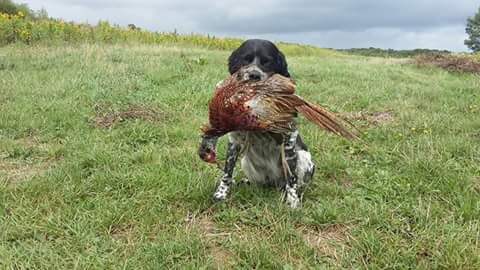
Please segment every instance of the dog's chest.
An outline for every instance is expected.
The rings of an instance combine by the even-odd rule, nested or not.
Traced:
[[[241,162],[242,168],[249,180],[257,183],[271,185],[281,185],[284,181],[284,173],[282,169],[281,156],[281,138],[268,132],[233,132],[228,134],[232,143],[241,144],[243,156]]]

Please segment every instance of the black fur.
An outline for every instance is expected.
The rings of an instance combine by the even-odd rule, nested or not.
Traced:
[[[251,39],[244,42],[240,47],[233,51],[228,60],[228,66],[230,74],[237,72],[242,67],[255,64],[265,73],[270,74],[280,74],[287,77],[291,77],[288,71],[288,66],[284,54],[271,42],[266,40],[256,39]]]

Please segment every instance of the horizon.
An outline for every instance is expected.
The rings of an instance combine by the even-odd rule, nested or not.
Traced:
[[[360,48],[372,48],[402,50],[425,49],[447,50],[455,52],[469,52],[468,48],[463,44],[466,38],[465,27],[467,18],[474,15],[479,5],[472,0],[460,0],[454,7],[445,0],[441,1],[425,0],[419,2],[399,3],[388,1],[380,3],[370,0],[360,4],[350,0],[336,1],[327,1],[321,4],[308,0],[302,1],[306,8],[289,0],[280,1],[279,4],[272,1],[247,1],[241,5],[231,1],[206,3],[202,1],[183,0],[178,2],[142,0],[134,3],[126,0],[115,1],[109,0],[91,1],[69,0],[63,1],[55,0],[35,1],[31,0],[19,1],[15,3],[24,3],[34,10],[45,9],[51,17],[82,23],[96,24],[100,20],[106,20],[110,23],[122,26],[132,24],[149,31],[171,32],[176,31],[182,34],[195,33],[220,37],[235,37],[243,39],[258,38],[281,42],[297,43],[325,48],[341,49]],[[381,14],[385,10],[396,10],[395,14]],[[250,5],[257,9],[248,9]]]

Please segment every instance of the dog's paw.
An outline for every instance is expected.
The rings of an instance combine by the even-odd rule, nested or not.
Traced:
[[[297,195],[293,195],[293,196],[287,194],[286,201],[287,205],[291,208],[294,209],[299,208],[301,204],[300,205],[300,200]]]
[[[293,209],[298,208],[301,206],[301,202],[296,190],[296,188],[294,188],[287,186],[285,192],[285,200],[288,206]]]
[[[226,184],[222,181],[219,186],[218,186],[216,191],[213,195],[213,200],[216,201],[220,201],[225,200],[228,194],[230,187],[230,186]]]
[[[225,193],[215,192],[213,196],[212,195],[212,199],[216,202],[219,202],[224,200],[226,199],[226,195]]]

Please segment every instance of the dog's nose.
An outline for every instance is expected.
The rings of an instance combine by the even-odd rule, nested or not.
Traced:
[[[256,81],[261,79],[261,75],[259,71],[253,70],[249,72],[248,77],[249,80]]]

